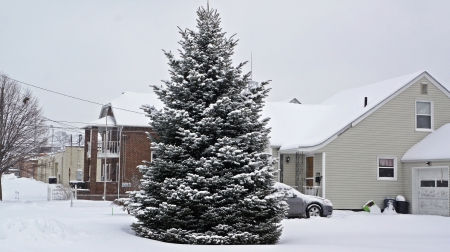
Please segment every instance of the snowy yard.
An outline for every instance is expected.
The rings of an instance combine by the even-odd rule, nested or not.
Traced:
[[[23,178],[17,179],[5,175],[2,180],[4,196],[4,201],[0,203],[0,251],[163,251],[231,251],[235,252],[244,251],[307,251],[446,251],[450,246],[450,218],[437,216],[397,215],[372,215],[363,212],[335,211],[331,218],[286,219],[282,222],[284,229],[280,241],[277,245],[239,246],[204,246],[169,244],[146,239],[135,236],[128,226],[135,220],[117,207],[112,208],[109,202],[77,200],[70,208],[70,201],[46,201],[47,184]],[[18,190],[20,199],[15,199]]]

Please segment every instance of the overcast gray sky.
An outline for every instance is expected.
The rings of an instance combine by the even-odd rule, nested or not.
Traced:
[[[210,6],[217,9],[221,16],[223,29],[230,35],[237,33],[239,43],[235,51],[234,64],[249,60],[253,52],[253,79],[258,81],[271,80],[272,90],[267,101],[278,101],[295,97],[303,103],[320,103],[340,90],[363,85],[423,70],[427,71],[445,86],[450,89],[450,1],[443,0],[439,1],[320,1],[210,0]],[[195,29],[197,7],[206,5],[206,0],[117,1],[111,0],[41,1],[0,0],[0,71],[17,80],[100,103],[107,103],[124,91],[151,92],[149,86],[169,77],[167,61],[163,54],[162,49],[175,51],[181,47],[176,43],[181,39],[177,27]],[[98,118],[100,106],[87,103],[31,88],[43,106],[47,117],[56,120],[89,122]],[[250,71],[250,64],[243,70]]]

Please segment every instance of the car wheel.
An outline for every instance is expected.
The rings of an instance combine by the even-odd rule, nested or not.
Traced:
[[[314,217],[318,217],[322,216],[322,210],[320,206],[315,204],[311,204],[313,205],[308,206],[306,213],[307,218]]]

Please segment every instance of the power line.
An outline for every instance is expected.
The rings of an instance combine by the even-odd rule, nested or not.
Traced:
[[[106,104],[103,104],[85,99],[76,97],[48,89],[44,88],[34,85],[31,84],[7,77],[8,78],[19,83],[39,89],[56,94],[74,99],[90,103],[103,106]],[[121,110],[129,112],[141,114],[145,115],[145,113],[134,111],[117,107],[112,107],[112,108]]]
[[[71,125],[65,124],[60,121],[56,121],[48,118],[46,117],[44,117],[46,120],[54,122],[60,124],[60,125],[68,127],[79,130],[80,129],[76,127]]]
[[[85,122],[81,122],[65,121],[55,121],[53,122],[69,123],[76,123],[81,124],[96,125],[103,126],[106,124],[104,123],[99,123]],[[150,129],[150,125],[148,126],[140,126],[144,128],[149,127]],[[137,126],[129,126],[132,127],[139,127]],[[113,127],[112,125],[111,127]]]

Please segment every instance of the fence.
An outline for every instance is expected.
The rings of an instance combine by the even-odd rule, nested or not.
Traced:
[[[49,184],[48,187],[47,197],[48,201],[57,200],[67,200],[71,199],[72,196],[73,198],[73,190],[69,188],[66,188],[59,184]]]

